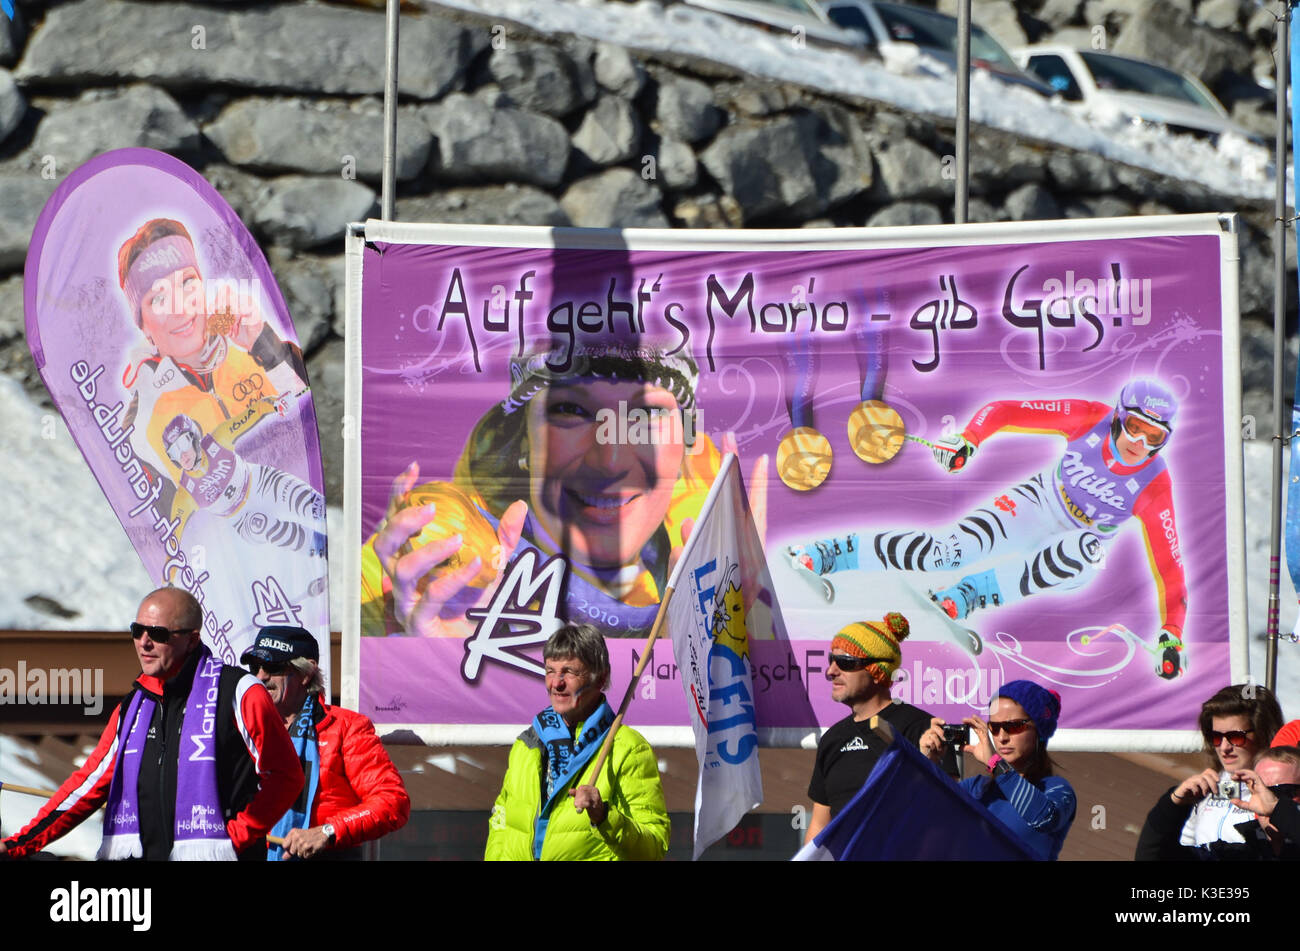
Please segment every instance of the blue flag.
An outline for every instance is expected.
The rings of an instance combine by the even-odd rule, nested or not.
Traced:
[[[896,734],[890,747],[881,756],[859,793],[818,835],[795,856],[794,860],[885,861],[916,860],[1030,860],[1034,858],[1021,841],[1002,823],[904,738]]]

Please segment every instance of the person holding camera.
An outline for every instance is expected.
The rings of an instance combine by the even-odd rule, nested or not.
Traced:
[[[1056,730],[1061,707],[1060,695],[1025,679],[1004,683],[992,701],[988,722],[977,716],[966,717],[962,722],[974,733],[974,741],[961,747],[985,766],[989,773],[961,780],[959,785],[1010,828],[1038,859],[1056,860],[1076,814],[1076,796],[1069,782],[1054,774],[1054,765],[1047,752],[1047,742]],[[920,750],[938,763],[949,746],[944,721],[936,717],[920,741]]]
[[[1258,754],[1267,747],[1283,723],[1283,714],[1273,693],[1261,685],[1249,683],[1224,687],[1202,705],[1198,722],[1204,741],[1208,768],[1184,780],[1161,797],[1149,813],[1140,836],[1135,858],[1140,861],[1176,860],[1190,858],[1236,858],[1247,840],[1241,829],[1249,831],[1256,814],[1239,804],[1251,794],[1238,775],[1254,766]]]
[[[923,736],[931,714],[909,704],[892,700],[890,682],[902,662],[901,643],[910,633],[909,621],[899,612],[890,612],[881,620],[863,620],[846,625],[832,639],[826,676],[831,686],[831,698],[850,707],[850,715],[828,728],[819,741],[809,792],[813,807],[803,842],[809,844],[858,793],[888,746],[871,728],[872,717],[880,716],[898,733],[914,744]],[[950,751],[941,764],[951,774],[958,772],[955,757]]]

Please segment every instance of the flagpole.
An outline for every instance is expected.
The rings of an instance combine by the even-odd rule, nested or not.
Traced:
[[[597,778],[611,748],[615,734],[621,726],[641,676],[650,660],[653,646],[667,619],[667,609],[676,588],[680,566],[685,563],[693,547],[696,537],[693,533],[686,541],[671,574],[640,659],[628,685],[614,720],[608,732],[597,757],[591,775]],[[727,475],[736,463],[735,453],[727,453],[705,499],[695,523],[702,522],[713,506]]]

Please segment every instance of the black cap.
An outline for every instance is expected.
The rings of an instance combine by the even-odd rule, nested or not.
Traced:
[[[270,626],[261,628],[253,646],[244,652],[240,659],[240,663],[246,666],[252,658],[269,663],[280,663],[301,657],[315,661],[319,661],[319,648],[316,639],[306,630],[300,627],[288,626]]]

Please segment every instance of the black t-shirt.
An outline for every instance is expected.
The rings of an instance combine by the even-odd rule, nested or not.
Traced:
[[[832,818],[851,801],[861,788],[887,746],[869,727],[870,718],[858,722],[850,715],[827,730],[820,740],[813,772],[809,787],[809,795],[813,802],[830,806]],[[916,746],[930,726],[932,715],[907,703],[894,702],[878,714],[909,742]],[[952,751],[948,750],[941,765],[950,775],[956,775],[956,762]]]

